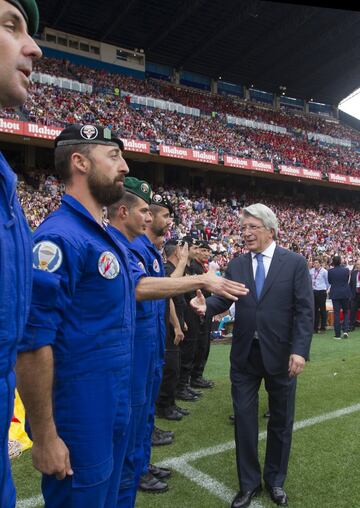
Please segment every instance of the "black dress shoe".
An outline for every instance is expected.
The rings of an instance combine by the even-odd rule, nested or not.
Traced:
[[[266,487],[270,494],[270,496],[273,502],[280,506],[288,506],[288,498],[286,493],[282,487],[274,487],[267,485],[266,486]]]
[[[154,432],[155,432],[161,435],[166,435],[171,437],[172,438],[176,437],[173,431],[164,430],[159,428],[160,427],[154,426]]]
[[[191,394],[197,397],[200,397],[204,394],[201,391],[197,390],[195,390],[188,385],[187,384],[186,389],[190,394]]]
[[[177,392],[176,391],[175,397],[176,399],[185,401],[189,401],[193,402],[198,400],[200,398],[197,396],[192,394],[187,390],[185,388],[181,390]]]
[[[232,508],[245,508],[249,506],[250,506],[252,500],[255,496],[261,492],[261,485],[259,485],[259,486],[251,490],[241,491],[237,494],[232,502],[231,507]]]
[[[174,408],[170,407],[167,407],[163,408],[157,408],[156,411],[156,415],[157,417],[166,419],[172,421],[178,421],[182,419],[183,415]]]
[[[206,388],[204,389],[212,388],[214,387],[214,383],[204,379],[205,378],[199,377],[198,378],[192,379],[191,378],[190,385],[191,387],[196,388]]]
[[[140,477],[140,481],[138,487],[140,491],[151,493],[162,493],[168,491],[168,486],[166,482],[163,482],[153,475],[153,474],[149,472]]]
[[[148,471],[149,472],[154,476],[160,480],[165,479],[170,477],[172,473],[170,469],[158,467],[152,464],[149,464]]]
[[[170,445],[173,441],[172,437],[168,435],[163,435],[158,432],[154,431],[152,432],[151,441],[151,445],[154,446]]]
[[[189,410],[184,408],[182,408],[176,405],[175,405],[171,407],[175,408],[174,409],[182,415],[185,416],[187,416],[191,414]]]

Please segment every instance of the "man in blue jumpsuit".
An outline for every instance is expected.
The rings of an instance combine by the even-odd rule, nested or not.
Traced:
[[[148,492],[159,492],[167,490],[167,484],[162,480],[164,477],[160,471],[160,476],[155,476],[150,463],[151,451],[151,436],[154,428],[155,414],[155,402],[157,398],[161,384],[164,361],[166,328],[165,319],[165,300],[157,300],[157,329],[153,339],[152,345],[154,353],[153,362],[150,369],[147,382],[148,390],[148,407],[147,430],[145,435],[143,448],[144,458],[142,473],[139,486],[140,490]],[[165,277],[165,271],[161,254],[156,244],[163,239],[172,224],[172,220],[171,215],[173,211],[171,204],[164,195],[158,193],[153,195],[150,209],[153,216],[153,221],[148,227],[145,235],[140,236],[133,242],[133,246],[142,254],[146,261],[146,265],[151,276],[156,277]]]
[[[126,250],[108,231],[103,221],[103,208],[120,199],[123,193],[123,184],[128,168],[122,156],[123,144],[110,130],[91,125],[74,125],[63,130],[55,141],[55,169],[67,186],[61,207],[44,221],[34,233],[34,288],[29,320],[25,335],[20,345],[17,371],[20,393],[25,405],[33,440],[33,460],[35,467],[43,473],[42,488],[46,508],[108,508],[116,506],[122,466],[128,439],[130,414],[130,390],[133,336],[135,315],[134,285],[143,272],[130,268]]]
[[[132,399],[132,423],[127,452],[125,458],[118,503],[118,507],[128,508],[135,505],[136,492],[143,464],[143,443],[147,430],[148,408],[148,385],[150,373],[155,360],[154,344],[158,336],[157,312],[158,306],[157,301],[153,300],[137,301],[136,308],[136,328],[134,338]],[[151,275],[146,260],[141,254],[139,249],[133,247],[132,243],[134,239],[145,232],[148,225],[153,221],[149,208],[152,193],[150,185],[146,182],[132,177],[125,177],[125,192],[123,198],[117,203],[108,208],[108,217],[113,227],[113,233],[129,250],[129,256],[134,258],[136,264],[144,271],[144,275],[148,277]]]
[[[22,335],[27,318],[30,304],[32,280],[32,245],[31,234],[16,195],[16,176],[0,152],[0,276],[1,280],[0,291],[0,493],[0,508],[13,508],[15,504],[15,491],[11,476],[8,452],[8,431],[13,412],[15,380],[14,368],[17,342]],[[0,107],[20,106],[26,100],[33,60],[41,56],[41,51],[31,37],[38,29],[38,9],[34,0],[22,1],[10,1],[0,0],[0,50],[1,60],[0,83]]]
[[[135,264],[143,270],[143,276],[136,286],[136,294],[137,301],[136,312],[136,327],[134,345],[133,368],[132,405],[132,424],[131,433],[126,454],[117,506],[129,508],[134,506],[139,477],[145,460],[144,441],[148,442],[150,430],[148,424],[150,407],[153,402],[153,390],[154,372],[157,362],[159,331],[159,304],[153,300],[172,296],[197,287],[201,284],[201,277],[189,277],[185,279],[162,278],[160,285],[158,277],[153,276],[154,272],[158,274],[160,269],[154,259],[150,259],[142,244],[138,248],[138,243],[134,239],[146,231],[151,226],[152,220],[149,211],[149,198],[151,191],[148,183],[131,177],[126,177],[125,182],[126,191],[121,200],[108,208],[108,217],[113,228],[109,228],[112,234],[130,250],[130,258],[135,259]],[[169,475],[169,471],[151,465],[151,470],[156,473],[153,484],[162,489],[167,488],[167,484],[158,480],[159,476]],[[161,228],[165,228],[169,222],[169,212],[164,209],[165,218],[157,219],[154,226],[159,226],[159,219]],[[215,278],[212,291],[218,291],[219,278]],[[205,284],[212,284],[211,278]],[[143,302],[139,301],[145,299],[149,301]]]

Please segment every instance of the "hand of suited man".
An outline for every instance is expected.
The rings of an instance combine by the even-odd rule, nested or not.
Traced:
[[[190,302],[190,304],[193,309],[198,315],[203,316],[205,315],[207,306],[206,305],[206,300],[201,290],[197,290],[196,293],[196,297],[193,298]]]

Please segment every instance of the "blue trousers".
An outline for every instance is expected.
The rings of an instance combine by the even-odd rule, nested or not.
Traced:
[[[121,472],[123,464],[126,447],[124,441],[125,438],[122,434],[115,437],[114,442],[113,465],[111,475],[105,480],[93,485],[87,483],[83,483],[75,478],[67,476],[64,480],[60,481],[53,476],[43,475],[42,484],[42,491],[45,501],[45,508],[115,508],[116,506],[120,483]]]
[[[130,424],[130,432],[121,479],[120,488],[117,504],[117,508],[130,508],[135,506],[136,493],[143,467],[144,459],[144,443],[147,432],[147,425],[150,399],[149,392],[149,387],[152,383],[155,361],[155,352],[156,328],[153,322],[138,320],[136,324],[136,331],[134,340],[133,361],[132,398],[132,414]]]
[[[15,374],[11,371],[8,375],[0,377],[0,460],[0,508],[15,508],[16,496],[15,489],[12,481],[9,457],[8,452],[8,434],[10,422],[13,416],[15,381]]]
[[[343,327],[343,332],[348,332],[350,327],[349,326],[349,308],[350,306],[349,299],[343,298],[345,299],[332,299],[334,315],[334,326],[335,336],[340,337],[341,333],[340,310],[342,309],[344,314]]]
[[[149,387],[149,395],[147,416],[146,431],[144,438],[143,448],[144,450],[144,460],[142,472],[142,475],[147,473],[150,462],[151,452],[151,438],[154,427],[155,419],[155,403],[158,397],[162,379],[164,361],[163,360],[163,351],[159,359],[159,351],[157,351],[157,356],[156,360],[152,374],[152,378]]]
[[[54,409],[55,421],[59,435],[69,448],[71,465],[75,475],[60,481],[53,476],[43,475],[42,490],[45,501],[45,508],[116,508],[122,471],[130,430],[131,410],[130,406],[131,354],[127,352],[117,360],[117,369],[94,372],[93,371],[74,376],[57,377],[54,392]]]

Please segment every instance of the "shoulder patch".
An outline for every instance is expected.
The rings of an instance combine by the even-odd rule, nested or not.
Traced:
[[[34,245],[33,252],[33,264],[34,268],[35,268],[50,272],[54,272],[61,266],[63,259],[63,255],[60,247],[53,242],[49,241],[42,241]]]
[[[154,259],[153,264],[153,268],[156,273],[159,273],[160,272],[160,268],[159,263],[157,259]]]
[[[105,278],[110,280],[116,278],[120,272],[120,266],[118,261],[116,257],[113,253],[109,251],[104,251],[100,256],[98,262],[98,269],[101,276]]]
[[[137,263],[139,268],[143,271],[145,272],[145,268],[144,264],[140,261]]]

